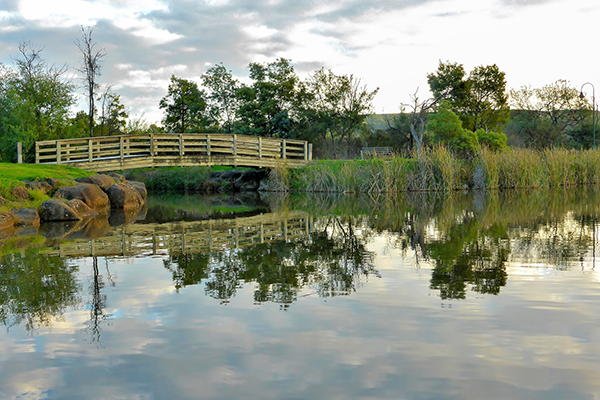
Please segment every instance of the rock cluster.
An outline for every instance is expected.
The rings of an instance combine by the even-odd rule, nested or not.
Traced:
[[[39,226],[41,222],[74,221],[80,221],[99,214],[109,214],[111,209],[117,209],[129,211],[140,209],[147,201],[147,192],[143,182],[128,182],[122,176],[115,174],[111,176],[101,174],[90,177],[77,179],[77,184],[69,185],[64,181],[53,179],[49,179],[43,182],[33,182],[25,181],[23,186],[16,187],[11,190],[11,194],[15,199],[25,201],[29,199],[30,195],[28,189],[38,190],[46,194],[54,192],[52,198],[43,202],[39,208],[16,208],[9,211],[0,211],[0,230],[16,226]]]

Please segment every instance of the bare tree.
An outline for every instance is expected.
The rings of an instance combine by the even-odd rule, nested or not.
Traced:
[[[410,96],[412,103],[402,106],[409,106],[412,110],[409,117],[409,121],[411,134],[416,146],[417,155],[420,160],[421,157],[421,151],[423,143],[423,137],[427,123],[428,115],[433,112],[438,100],[431,98],[421,101],[418,96],[418,87],[414,94]]]
[[[90,137],[93,136],[93,131],[95,107],[94,103],[97,91],[99,86],[96,80],[101,74],[102,59],[107,55],[103,48],[98,50],[95,49],[97,43],[93,41],[92,36],[94,27],[88,27],[87,29],[81,26],[81,39],[77,39],[75,42],[81,53],[83,58],[81,66],[76,70],[83,74],[82,78],[87,92],[86,95],[89,101],[89,123]]]

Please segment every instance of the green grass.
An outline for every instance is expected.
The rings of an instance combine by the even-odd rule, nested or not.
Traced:
[[[18,164],[4,163],[0,163],[0,195],[9,201],[13,200],[10,193],[11,189],[14,187],[23,185],[22,181],[26,180],[33,181],[42,181],[48,178],[70,180],[81,177],[90,176],[94,174],[93,172],[71,167],[54,165]],[[26,207],[36,207],[49,197],[36,191],[30,191],[30,200],[26,202],[20,202],[19,206]]]

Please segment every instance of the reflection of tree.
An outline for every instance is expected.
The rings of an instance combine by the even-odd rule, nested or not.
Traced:
[[[431,287],[440,290],[440,296],[444,299],[452,298],[459,299],[465,298],[469,284],[472,291],[484,294],[499,294],[501,286],[505,286],[507,277],[505,266],[510,250],[510,244],[507,238],[505,230],[497,226],[493,226],[487,230],[482,229],[480,220],[467,212],[459,221],[447,228],[439,239],[432,240],[429,246],[430,251],[429,255],[435,264],[431,279]]]
[[[93,265],[93,276],[90,285],[91,301],[89,305],[90,313],[90,320],[87,324],[88,326],[86,330],[90,331],[91,338],[91,342],[99,344],[101,340],[101,323],[106,317],[104,314],[104,310],[106,306],[106,295],[102,293],[102,289],[106,286],[99,272],[98,263],[98,257],[92,257]]]
[[[71,265],[65,260],[57,256],[42,255],[30,251],[23,257],[12,255],[5,255],[0,260],[0,322],[9,328],[23,323],[28,331],[48,326],[52,323],[52,319],[62,315],[66,307],[77,305],[77,298],[78,284],[76,279],[77,267]]]
[[[300,291],[305,288],[312,288],[319,296],[326,297],[349,294],[356,290],[362,280],[370,275],[377,275],[373,262],[373,253],[366,250],[366,238],[356,233],[353,218],[349,217],[344,221],[334,217],[324,220],[322,228],[301,239],[290,242],[280,241],[258,244],[245,248],[205,254],[183,254],[171,255],[164,266],[172,272],[176,288],[198,283],[205,279],[205,289],[207,294],[226,303],[244,283],[255,282],[257,286],[253,298],[257,303],[274,302],[287,306],[296,300]]]

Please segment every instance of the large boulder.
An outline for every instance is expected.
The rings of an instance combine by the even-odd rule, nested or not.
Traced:
[[[108,187],[105,191],[110,201],[111,208],[130,210],[141,207],[144,203],[144,200],[136,188],[131,183],[122,183],[120,182]]]
[[[99,186],[100,188],[104,190],[110,186],[115,185],[115,180],[109,176],[104,174],[98,174],[93,176],[74,179],[80,183],[86,183],[95,184]]]
[[[106,193],[98,186],[94,184],[85,183],[81,183],[76,185],[63,187],[58,190],[54,195],[54,198],[67,200],[78,199],[82,201],[93,210],[99,212],[106,210],[110,207],[110,200]]]
[[[14,218],[13,214],[7,211],[4,211],[0,210],[0,229],[4,229],[11,228],[14,226]]]
[[[42,222],[61,221],[77,221],[82,219],[72,207],[68,203],[61,200],[53,198],[45,201],[42,203],[39,209],[39,215]]]
[[[36,208],[21,208],[19,209],[13,209],[12,212],[14,219],[14,226],[39,226],[40,222],[40,219],[38,211]]]
[[[53,188],[48,182],[44,181],[23,181],[23,184],[24,182],[26,188],[32,190],[38,190],[44,193],[45,194],[49,193]]]

